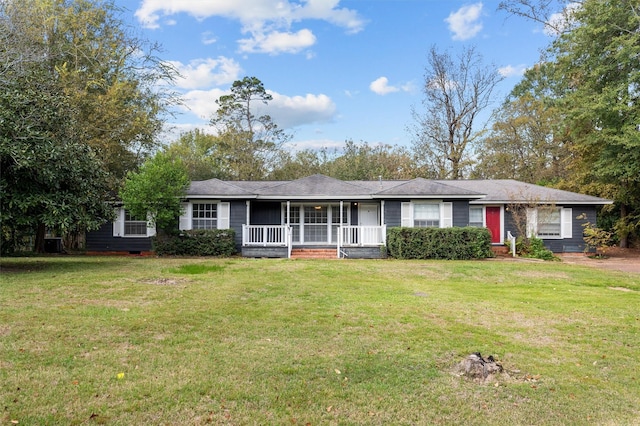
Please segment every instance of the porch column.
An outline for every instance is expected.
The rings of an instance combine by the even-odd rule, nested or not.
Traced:
[[[385,208],[385,200],[381,200],[381,204],[380,221],[381,221],[380,225],[384,225],[385,223],[385,218],[384,214]]]
[[[286,225],[289,226],[290,226],[290,202],[288,199],[286,206]]]
[[[250,200],[246,200],[246,225],[250,225]]]

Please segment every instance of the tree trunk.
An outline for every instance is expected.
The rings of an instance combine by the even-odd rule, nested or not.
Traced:
[[[36,232],[34,247],[34,252],[39,253],[44,253],[45,251],[45,241],[46,229],[44,224],[38,224]]]

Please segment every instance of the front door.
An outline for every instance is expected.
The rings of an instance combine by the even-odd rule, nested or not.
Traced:
[[[501,222],[500,218],[501,214],[501,207],[486,207],[486,226],[489,230],[491,234],[491,242],[496,244],[501,243]]]
[[[368,227],[375,227],[379,226],[378,205],[376,204],[363,204],[359,204],[358,218],[359,218],[358,222],[359,226]],[[361,238],[361,243],[366,245],[369,244],[376,244],[378,241],[378,237],[376,232],[372,232],[372,230],[360,230]]]

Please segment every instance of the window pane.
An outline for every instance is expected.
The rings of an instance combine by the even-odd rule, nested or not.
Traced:
[[[470,207],[469,212],[469,226],[478,227],[482,227],[483,225],[483,219],[482,215],[483,211],[482,207]]]
[[[559,237],[561,234],[561,220],[560,207],[555,209],[538,209],[538,236],[543,237]]]
[[[129,236],[147,236],[147,226],[146,219],[133,216],[130,212],[125,210],[124,235]]]
[[[416,203],[418,204],[414,204],[414,227],[439,227],[440,221],[440,208],[439,204],[429,203],[424,203],[420,204]]]
[[[213,203],[205,203],[199,204],[193,204],[192,209],[192,229],[217,229],[217,204]]]

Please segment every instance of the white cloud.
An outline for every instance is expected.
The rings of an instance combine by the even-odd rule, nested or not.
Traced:
[[[329,96],[322,94],[317,95],[311,94],[307,94],[304,96],[291,96],[282,95],[276,92],[268,91],[273,96],[272,100],[265,109],[279,127],[284,129],[288,129],[303,125],[315,123],[325,123],[333,120],[336,112],[336,106]]]
[[[406,92],[410,92],[414,90],[414,86],[411,82],[404,84],[399,87],[390,85],[387,77],[382,76],[370,83],[369,88],[371,91],[379,95],[385,95],[387,94],[401,91]]]
[[[297,52],[315,43],[315,37],[309,30],[304,29],[294,33],[290,32],[292,24],[310,19],[326,21],[343,28],[349,33],[356,33],[362,30],[365,23],[355,10],[339,7],[339,0],[307,0],[301,3],[288,0],[220,0],[214,1],[192,0],[144,0],[134,15],[145,27],[153,29],[165,25],[169,17],[181,13],[186,13],[200,20],[214,16],[218,16],[239,21],[242,25],[242,32],[252,36],[239,42],[245,51],[275,53],[280,46],[284,52]]]
[[[213,33],[209,31],[208,31],[201,33],[201,40],[204,45],[208,45],[213,44],[217,42],[217,39]]]
[[[182,108],[192,113],[202,120],[209,120],[217,109],[217,104],[214,102],[223,95],[227,94],[229,92],[218,89],[212,89],[207,91],[201,90],[193,90],[186,93],[182,96],[183,104]]]
[[[315,44],[316,38],[310,30],[306,29],[302,29],[296,33],[286,32],[279,32],[275,31],[268,34],[254,33],[252,38],[239,40],[240,51],[247,53],[259,52],[263,53],[276,54],[284,52],[287,53],[297,53]]]
[[[527,68],[524,64],[520,64],[515,66],[511,65],[504,66],[499,68],[498,71],[499,74],[504,77],[521,76],[524,74]]]
[[[482,28],[482,24],[479,20],[482,12],[483,4],[480,2],[473,4],[463,6],[455,12],[452,12],[445,20],[449,25],[449,29],[453,34],[453,40],[466,40],[475,36]]]
[[[328,149],[331,153],[334,149],[338,150],[342,150],[345,145],[345,141],[343,140],[340,141],[328,139],[308,139],[310,140],[305,140],[289,142],[285,146],[289,151],[294,152],[305,150],[307,149],[316,151],[323,149]]]
[[[312,94],[307,94],[303,96],[290,96],[282,95],[276,92],[266,91],[273,97],[268,105],[256,104],[256,115],[268,114],[281,129],[291,129],[295,127],[316,123],[325,123],[333,120],[336,113],[336,107],[332,99],[323,94],[316,95]],[[183,94],[183,110],[189,111],[200,119],[208,121],[216,111],[218,106],[215,101],[229,92],[218,89],[206,90],[193,90]]]
[[[580,3],[568,3],[562,11],[551,15],[545,24],[543,32],[549,36],[556,36],[569,29],[574,22],[573,13],[582,7]]]
[[[183,78],[178,78],[176,82],[176,87],[189,90],[208,87],[215,85],[222,85],[229,84],[238,79],[242,69],[240,65],[235,60],[221,56],[217,58],[195,59],[186,64],[176,61],[169,62],[176,68]]]

